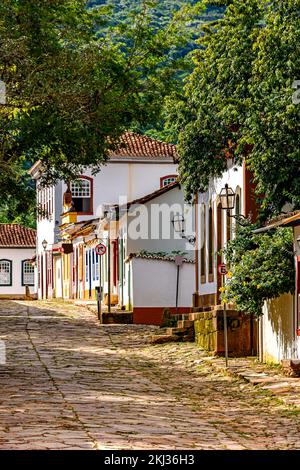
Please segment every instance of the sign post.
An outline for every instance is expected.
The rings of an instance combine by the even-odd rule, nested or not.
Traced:
[[[228,335],[227,316],[227,309],[226,302],[224,302],[223,316],[224,320],[224,337],[225,357],[225,361],[226,369],[228,366]],[[228,273],[226,264],[223,263],[218,266],[218,271],[223,277],[223,284],[225,284],[225,278],[227,274]]]
[[[102,311],[101,307],[102,307],[101,303],[102,297],[102,281],[101,262],[101,256],[103,256],[106,252],[106,246],[102,243],[101,243],[96,246],[95,251],[99,258],[99,285],[96,289],[97,293],[97,304],[98,318],[99,322],[101,319],[101,315]]]

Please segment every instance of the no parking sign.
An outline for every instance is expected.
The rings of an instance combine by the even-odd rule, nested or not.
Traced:
[[[98,244],[95,248],[95,251],[97,255],[101,256],[105,254],[106,252],[106,246],[102,243]]]

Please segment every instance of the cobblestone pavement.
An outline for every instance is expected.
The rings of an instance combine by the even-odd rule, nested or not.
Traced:
[[[7,365],[0,365],[0,449],[235,449],[300,449],[300,418],[297,411],[284,405],[264,392],[237,379],[214,372],[201,358],[201,352],[193,343],[151,346],[146,341],[156,327],[116,325],[99,325],[94,315],[86,310],[69,304],[45,302],[20,302],[0,301],[0,337],[5,340],[7,348]]]

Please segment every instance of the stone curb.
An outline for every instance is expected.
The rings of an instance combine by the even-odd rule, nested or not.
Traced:
[[[253,362],[251,367],[245,368],[245,364],[230,366],[230,358],[229,360],[229,368],[225,368],[225,364],[220,364],[221,360],[224,361],[224,359],[215,359],[211,357],[205,357],[201,360],[216,370],[224,374],[227,374],[233,377],[241,379],[262,390],[269,392],[276,397],[281,400],[284,404],[297,407],[300,412],[300,379],[287,377],[280,375],[273,375],[258,371],[255,371],[255,365]]]

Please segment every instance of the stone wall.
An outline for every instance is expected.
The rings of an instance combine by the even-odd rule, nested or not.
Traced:
[[[213,310],[208,312],[194,313],[195,340],[199,347],[215,355],[224,355],[225,350],[224,343],[224,314],[223,310]],[[237,312],[234,310],[227,310],[228,337],[228,346],[229,354],[233,356],[242,356],[251,355],[252,353],[256,354],[257,338],[257,329],[255,320],[253,323],[253,334],[251,331],[251,322],[250,317]]]

